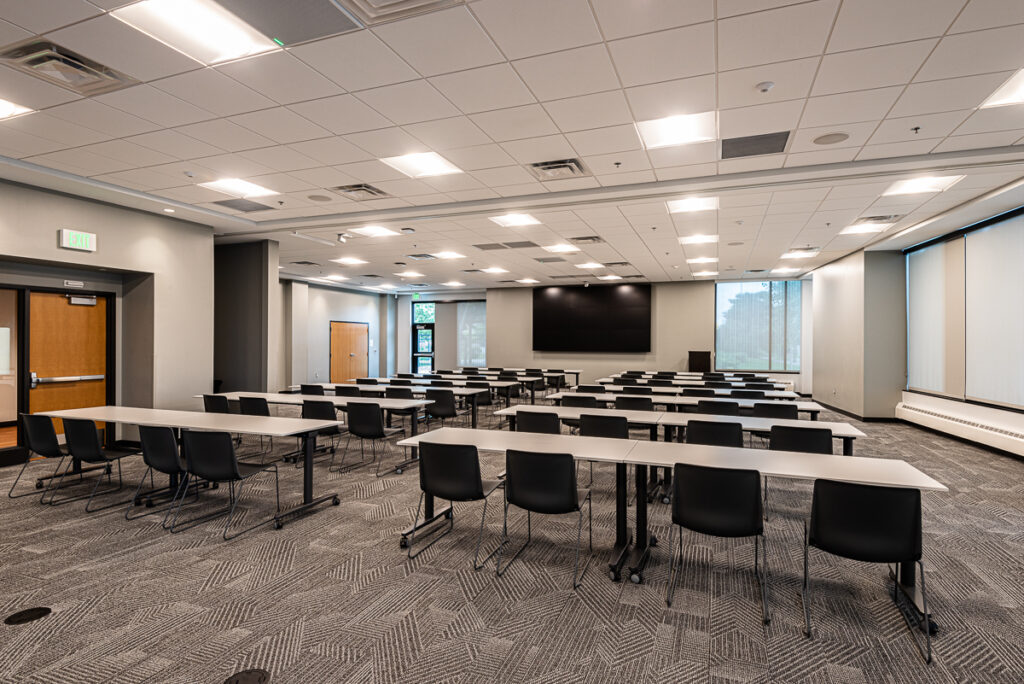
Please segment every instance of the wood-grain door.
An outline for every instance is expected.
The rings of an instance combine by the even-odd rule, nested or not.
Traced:
[[[335,383],[349,382],[353,378],[366,377],[368,370],[368,324],[332,321],[330,329],[330,382]]]
[[[95,304],[72,304],[70,298],[61,293],[31,292],[29,302],[29,369],[32,380],[29,391],[29,413],[45,411],[106,405],[107,400],[107,300],[102,297],[95,297]],[[63,431],[59,420],[54,422],[58,433]]]

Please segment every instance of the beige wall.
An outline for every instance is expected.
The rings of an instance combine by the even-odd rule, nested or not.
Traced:
[[[368,375],[375,376],[379,374],[379,364],[382,345],[380,322],[381,318],[380,311],[384,299],[383,295],[360,293],[330,288],[309,286],[306,323],[307,355],[307,375],[295,382],[328,382],[330,377],[330,321],[369,323]]]
[[[629,368],[685,369],[689,350],[712,350],[714,345],[714,282],[691,282],[654,284],[652,294],[652,350],[647,353],[533,352],[532,347],[532,289],[526,288],[487,290],[487,363],[493,366],[553,367],[582,369],[581,382],[587,382]]]
[[[869,417],[893,418],[906,383],[906,286],[905,257],[901,252],[885,251],[865,252],[864,359],[864,406],[862,416]]]

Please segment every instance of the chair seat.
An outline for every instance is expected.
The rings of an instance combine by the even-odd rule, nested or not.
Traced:
[[[267,469],[266,465],[253,464],[242,462],[238,462],[238,469],[243,479],[245,479],[261,472]]]
[[[115,461],[119,459],[140,454],[140,449],[111,448],[103,449],[102,456],[108,461]]]
[[[489,495],[504,484],[504,479],[499,479],[492,480],[486,479],[482,479],[482,488],[485,496]],[[499,474],[499,478],[503,477],[503,473]]]

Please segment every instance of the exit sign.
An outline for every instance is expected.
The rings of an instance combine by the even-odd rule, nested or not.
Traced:
[[[412,298],[415,300],[421,299],[420,298],[420,293],[417,292],[412,294]]]
[[[70,229],[62,229],[59,231],[60,243],[60,247],[66,249],[93,252],[97,251],[97,238],[96,234],[89,233]]]

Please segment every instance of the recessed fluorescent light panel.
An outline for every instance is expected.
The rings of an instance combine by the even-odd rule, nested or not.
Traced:
[[[540,221],[528,214],[511,213],[501,216],[489,217],[489,220],[503,227],[514,227],[540,224]]]
[[[719,239],[719,235],[694,235],[690,236],[679,237],[679,243],[683,245],[690,245],[711,244],[718,243]]]
[[[441,284],[448,287],[463,287],[464,283],[457,281],[452,280],[454,281],[448,281]]]
[[[405,278],[416,278],[423,277],[423,274],[421,273],[409,270],[410,271],[405,271],[393,274],[400,277]]]
[[[777,267],[779,268],[772,269],[772,273],[785,274],[789,274],[797,272],[802,269],[795,267]]]
[[[587,269],[591,270],[595,269],[604,268],[603,264],[595,262],[586,262],[588,263],[576,264],[575,267],[581,269]]]
[[[289,234],[293,237],[300,238],[305,240],[315,242],[327,246],[334,246],[335,243],[329,240],[317,237],[304,234],[297,231],[293,231],[293,232]]]
[[[667,202],[670,213],[688,213],[715,210],[719,209],[719,202],[718,197],[691,197],[677,200],[671,200]]]
[[[965,177],[959,174],[958,176],[922,177],[903,180],[894,183],[882,194],[886,196],[912,194],[935,193],[944,191]]]
[[[693,273],[693,276],[698,277],[704,277],[717,276],[719,271],[713,271],[707,270],[705,271],[700,271]]]
[[[368,263],[367,261],[358,258],[352,257],[339,257],[341,258],[332,259],[333,262],[345,265],[360,265]]]
[[[520,279],[516,280],[517,283],[524,284],[535,284],[539,283],[539,281],[535,279],[529,278],[523,278],[525,279]]]
[[[247,181],[235,178],[230,178],[204,183],[198,184],[203,187],[236,197],[245,199],[279,194],[277,192]]]
[[[987,108],[1024,103],[1024,69],[1021,69],[1012,77],[992,94],[981,106],[981,108]]]
[[[500,267],[490,267],[482,269],[482,273],[495,274],[500,274],[509,272],[505,269]]]
[[[384,163],[404,174],[413,178],[436,176],[463,173],[463,171],[446,160],[435,152],[427,152],[425,153],[417,153],[379,159]]]
[[[621,280],[622,276],[611,274],[607,275],[598,276],[598,280],[606,281]]]
[[[140,31],[203,64],[211,65],[254,55],[280,48],[279,46],[212,0],[144,0],[110,12],[112,16]]]
[[[686,259],[687,264],[691,264],[718,263],[718,257],[698,257],[696,258]]]
[[[326,279],[332,281],[345,281],[349,279],[348,277],[340,275],[335,275],[334,274],[326,276]]]
[[[398,232],[382,226],[369,225],[364,227],[352,229],[351,232],[368,237],[381,237],[399,235]]]
[[[859,221],[841,230],[839,234],[844,235],[872,234],[882,232],[891,227],[894,223],[864,221],[862,222]]]
[[[395,285],[388,283],[383,283],[378,286],[379,288],[388,290],[393,289],[397,288],[396,287]]]
[[[441,251],[443,252],[434,253],[433,256],[437,258],[444,259],[457,259],[464,258],[464,255],[453,251]]]
[[[544,250],[553,253],[571,253],[580,251],[580,248],[566,243],[561,243],[542,247]]]
[[[697,114],[679,115],[645,121],[637,122],[636,127],[646,149],[654,149],[664,147],[675,146],[714,140],[717,138],[715,112],[706,112]]]
[[[816,250],[792,250],[781,255],[781,259],[808,259],[817,256],[819,252]]]
[[[34,111],[34,110],[21,106],[6,100],[0,99],[0,119],[10,118]]]

